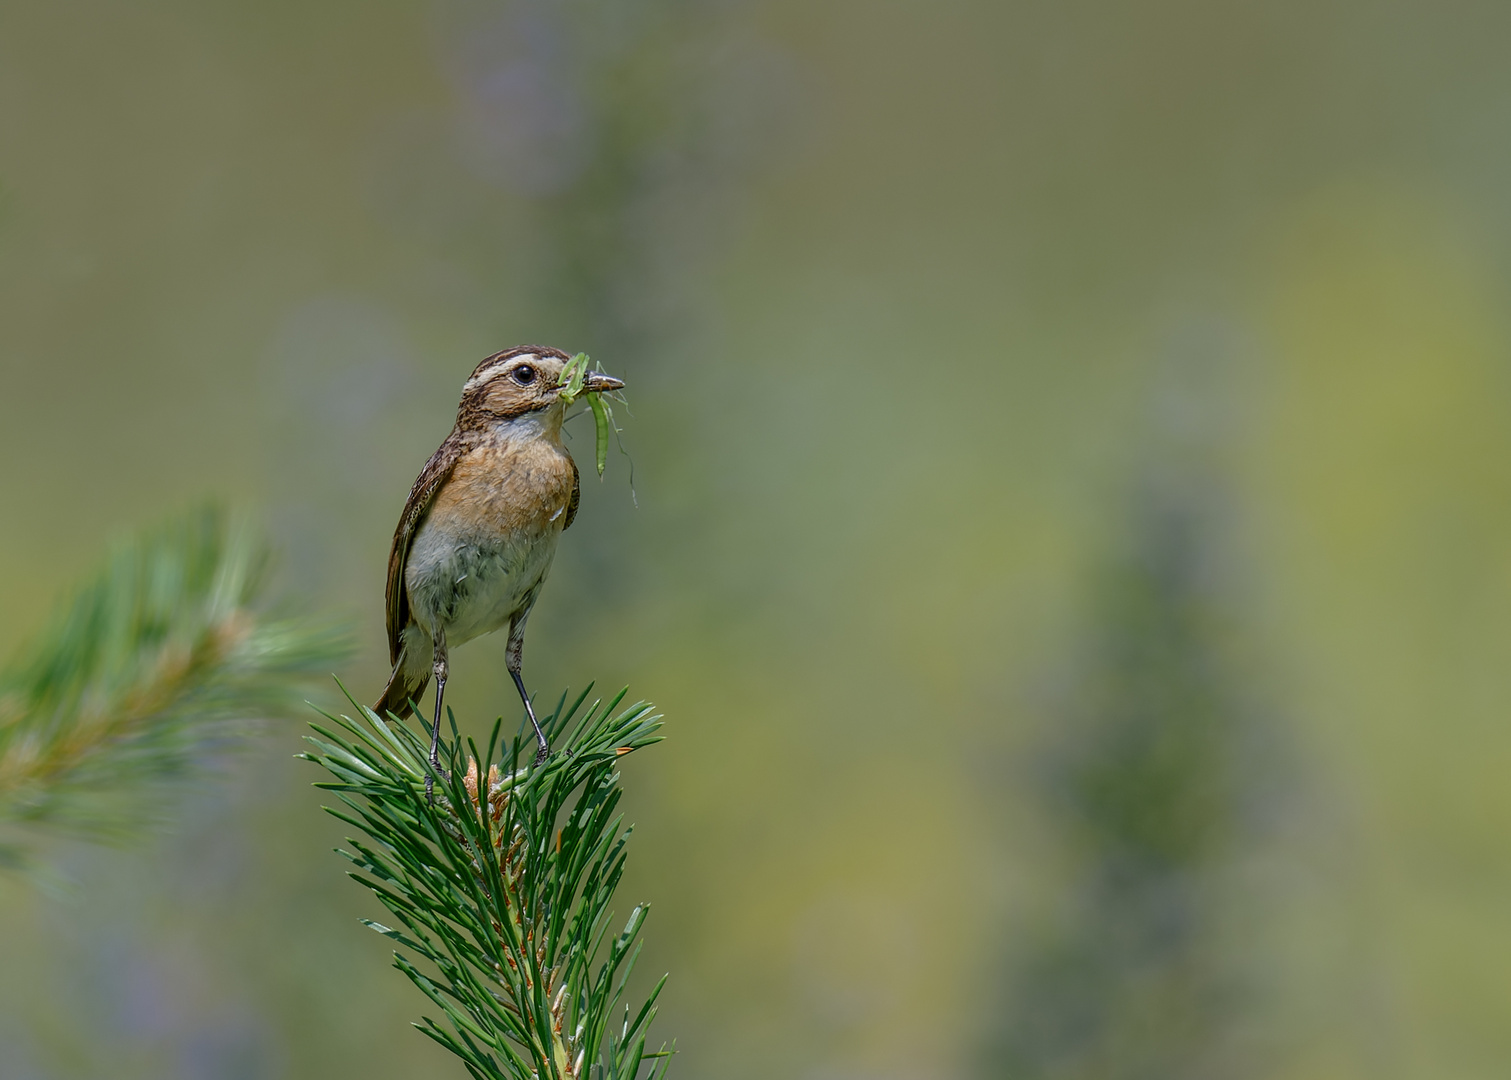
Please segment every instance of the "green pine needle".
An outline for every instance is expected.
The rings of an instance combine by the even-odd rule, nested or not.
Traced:
[[[294,713],[307,678],[327,669],[347,651],[343,637],[332,630],[265,618],[253,610],[266,561],[265,551],[219,509],[207,507],[115,545],[104,564],[59,612],[51,627],[0,673],[0,868],[40,871],[36,848],[48,837],[63,835],[110,843],[129,839],[163,816],[173,781],[191,774],[256,720]]]
[[[483,752],[470,740],[442,741],[441,756],[451,775],[437,776],[434,802],[425,797],[429,735],[422,724],[387,723],[353,700],[360,720],[327,715],[329,726],[316,725],[308,759],[322,765],[334,779],[316,786],[335,792],[343,805],[326,809],[365,835],[340,853],[358,868],[352,876],[372,891],[397,921],[395,928],[371,921],[366,924],[403,948],[393,962],[446,1018],[424,1018],[416,1027],[460,1058],[471,1076],[482,1080],[632,1080],[664,1077],[672,1049],[647,1052],[646,1043],[664,976],[633,1016],[622,998],[640,950],[639,936],[648,908],[636,905],[620,928],[609,907],[624,870],[629,829],[616,811],[622,792],[617,765],[620,756],[659,741],[660,718],[646,702],[619,709],[625,692],[582,711],[588,690],[568,706],[565,694],[543,725],[557,750],[543,766],[533,766],[534,740],[522,733],[501,745],[498,721]]]

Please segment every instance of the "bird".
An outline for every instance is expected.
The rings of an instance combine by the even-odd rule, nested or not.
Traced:
[[[509,624],[506,667],[523,702],[537,741],[536,765],[549,759],[549,742],[536,717],[521,674],[525,626],[550,570],[560,535],[574,522],[580,499],[580,472],[560,437],[567,407],[559,377],[571,358],[556,348],[521,344],[481,360],[463,387],[454,427],[423,468],[411,488],[391,543],[386,588],[386,626],[393,674],[373,710],[380,716],[406,717],[433,676],[437,687],[425,794],[432,799],[435,774],[441,774],[438,752],[443,697],[448,675],[448,650]],[[598,371],[584,376],[582,394],[620,390],[625,383]]]

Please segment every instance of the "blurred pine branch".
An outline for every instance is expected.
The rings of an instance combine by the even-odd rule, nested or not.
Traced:
[[[438,776],[433,803],[424,795],[429,733],[383,720],[353,701],[361,720],[330,716],[331,727],[316,726],[309,756],[336,778],[318,786],[336,792],[345,807],[328,811],[367,836],[340,853],[358,866],[354,878],[372,890],[400,925],[366,924],[405,948],[393,962],[446,1015],[447,1027],[426,1016],[417,1027],[461,1059],[471,1076],[480,1080],[628,1080],[664,1077],[672,1050],[645,1051],[664,976],[637,1011],[618,1011],[640,948],[639,933],[648,909],[637,905],[616,934],[609,906],[624,870],[629,830],[615,812],[621,793],[618,758],[659,740],[660,718],[643,702],[615,714],[625,693],[581,711],[587,691],[568,707],[565,695],[543,725],[557,750],[543,766],[533,766],[534,738],[501,743],[498,722],[483,753],[470,739],[464,764],[459,737],[441,744],[450,777]]]
[[[0,868],[36,869],[36,846],[49,836],[70,836],[111,843],[127,839],[163,815],[174,781],[191,774],[259,719],[290,715],[299,704],[299,687],[347,653],[344,636],[330,628],[265,617],[254,611],[267,564],[266,549],[216,507],[204,507],[114,545],[103,565],[62,608],[49,628],[0,672]]]

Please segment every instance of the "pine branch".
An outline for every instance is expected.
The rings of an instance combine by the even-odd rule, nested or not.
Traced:
[[[252,721],[293,713],[301,684],[346,653],[345,640],[332,630],[264,618],[252,611],[267,560],[265,550],[217,508],[207,507],[115,545],[102,567],[76,592],[45,633],[0,673],[0,868],[36,869],[34,849],[44,837],[64,835],[105,842],[126,840],[163,815],[173,780],[184,777],[245,731]]]
[[[647,906],[637,905],[616,935],[609,905],[624,871],[629,830],[616,810],[622,791],[616,764],[621,756],[660,740],[660,718],[643,702],[615,714],[624,692],[605,705],[596,701],[576,721],[588,691],[568,706],[565,695],[543,725],[557,750],[543,766],[533,766],[534,740],[519,735],[503,746],[497,721],[484,752],[468,739],[465,766],[459,737],[441,745],[451,777],[437,776],[434,803],[425,797],[429,732],[385,721],[353,701],[361,720],[327,715],[331,727],[316,725],[309,758],[336,778],[316,786],[335,792],[344,806],[327,810],[366,835],[341,854],[358,867],[352,876],[372,891],[400,925],[366,924],[403,947],[393,962],[445,1016],[446,1025],[426,1016],[416,1027],[457,1056],[475,1080],[635,1080],[645,1066],[647,1080],[663,1077],[673,1050],[645,1051],[664,976],[634,1015],[622,1000],[638,955]]]

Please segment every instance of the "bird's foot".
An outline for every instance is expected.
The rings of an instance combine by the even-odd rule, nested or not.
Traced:
[[[546,763],[549,759],[552,752],[549,745],[544,744],[539,746],[533,762],[534,766],[538,767]]]

